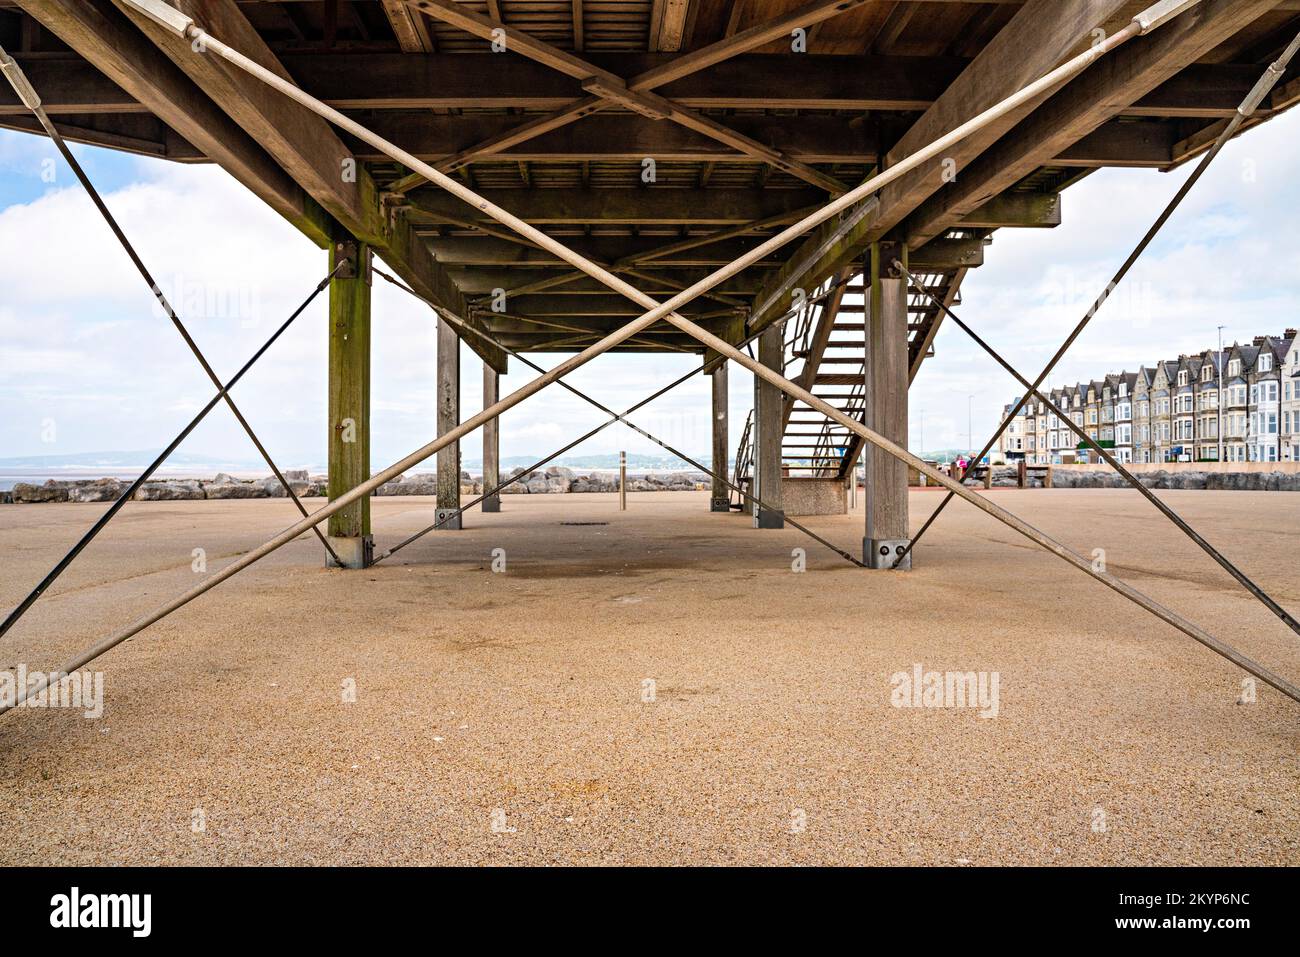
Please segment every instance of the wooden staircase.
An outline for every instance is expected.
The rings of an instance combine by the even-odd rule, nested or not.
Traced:
[[[783,321],[784,375],[852,418],[865,422],[866,326],[863,276],[858,263],[826,281],[801,308]],[[783,410],[782,473],[791,478],[846,478],[861,450],[863,440],[801,401],[787,400]],[[925,358],[933,354],[933,342],[944,313],[919,291],[909,288],[909,382],[914,380]],[[917,278],[951,307],[959,302],[959,288],[968,267],[934,270],[919,265],[912,270]],[[735,483],[748,491],[752,477],[753,412],[747,417],[736,456]],[[732,507],[741,508],[742,496],[733,493]]]

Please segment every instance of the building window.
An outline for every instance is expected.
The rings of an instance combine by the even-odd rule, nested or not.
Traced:
[[[1263,372],[1271,371],[1272,365],[1272,355],[1268,353],[1263,353],[1259,356],[1258,365],[1258,371]]]

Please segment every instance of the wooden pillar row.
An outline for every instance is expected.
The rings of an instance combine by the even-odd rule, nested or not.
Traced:
[[[730,512],[730,489],[720,478],[727,478],[729,473],[728,397],[728,364],[724,359],[711,372],[712,387],[711,410],[712,450],[712,469],[719,478],[713,478],[711,494],[711,512]]]
[[[332,274],[342,260],[345,264],[332,278],[329,285],[328,408],[329,421],[327,494],[331,501],[370,478],[370,454],[371,248],[340,230],[330,247],[330,269]],[[363,568],[369,565],[373,551],[369,498],[364,498],[328,517],[327,538],[345,568]]]
[[[908,442],[908,343],[907,282],[891,264],[894,259],[907,263],[907,247],[897,243],[872,244],[866,276],[869,286],[866,305],[866,426],[906,449]],[[871,568],[889,568],[908,543],[910,534],[908,511],[908,469],[905,463],[867,444],[864,449],[865,479],[865,512],[864,563]],[[911,568],[910,552],[901,569]]]
[[[442,437],[460,423],[460,339],[452,323],[440,320],[437,329],[437,434]],[[450,444],[437,453],[437,490],[435,518],[440,530],[459,530],[463,527],[460,506],[460,447],[458,441]]]

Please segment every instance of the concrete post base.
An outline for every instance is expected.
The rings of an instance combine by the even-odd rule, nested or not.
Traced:
[[[486,513],[499,513],[501,510],[501,501],[499,495],[493,495],[484,499],[481,504],[481,510]]]
[[[440,508],[435,510],[435,523],[439,523],[437,529],[439,531],[462,530],[462,510],[457,508]]]
[[[864,563],[872,570],[889,570],[893,568],[893,564],[897,557],[909,545],[909,540],[889,540],[864,538],[863,542],[864,554]],[[912,554],[910,553],[897,570],[910,570],[912,566]]]
[[[327,567],[339,567],[351,569],[365,569],[373,563],[373,537],[368,535],[359,537],[345,537],[327,536],[327,540],[341,561],[337,562],[327,554],[326,559]]]
[[[771,510],[759,507],[754,519],[754,527],[758,529],[780,529],[784,528],[784,516],[785,514],[783,510]]]
[[[710,505],[710,512],[727,512],[731,511],[729,499],[723,498],[712,498]]]

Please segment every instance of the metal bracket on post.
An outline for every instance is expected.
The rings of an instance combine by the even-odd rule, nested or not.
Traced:
[[[372,265],[373,261],[373,250],[367,245],[362,256],[360,244],[355,239],[336,242],[336,261],[340,266],[333,278],[348,280],[362,278],[369,287],[373,281]]]
[[[462,530],[462,509],[456,508],[438,508],[435,512],[435,523],[439,526],[440,530]]]
[[[355,537],[345,537],[329,536],[330,544],[340,559],[336,562],[333,557],[327,556],[326,566],[351,569],[362,569],[370,567],[373,562],[373,537],[369,535]]]
[[[884,570],[893,569],[895,561],[907,551],[909,540],[905,539],[897,540],[888,540],[864,538],[864,561],[871,570]],[[911,570],[911,556],[909,552],[902,563],[898,566],[899,570]]]
[[[357,279],[358,243],[350,240],[336,242],[336,262],[339,267],[336,272],[334,278],[344,280]]]
[[[905,278],[899,266],[899,262],[903,258],[904,246],[901,242],[882,241],[878,244],[881,265],[879,270],[880,278],[897,279]]]

